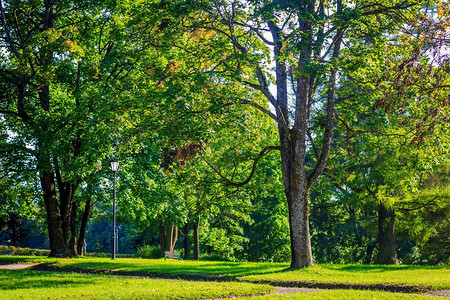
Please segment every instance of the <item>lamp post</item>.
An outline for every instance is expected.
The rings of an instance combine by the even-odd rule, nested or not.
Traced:
[[[119,163],[120,162],[112,160],[114,161],[111,161],[111,168],[114,174],[113,189],[113,214],[112,235],[112,248],[111,252],[113,261],[116,257],[116,234],[115,230],[116,226],[116,173],[118,169],[119,165]]]

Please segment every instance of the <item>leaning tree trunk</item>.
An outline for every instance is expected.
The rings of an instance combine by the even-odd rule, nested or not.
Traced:
[[[89,217],[91,206],[91,200],[87,200],[85,205],[85,209],[82,218],[79,235],[77,247],[77,253],[81,255],[85,255],[84,250],[83,252],[84,246],[83,248],[85,241],[86,233]]]
[[[379,264],[398,264],[396,244],[395,233],[395,212],[393,208],[388,208],[383,204],[381,202],[378,211],[378,253],[376,261]]]

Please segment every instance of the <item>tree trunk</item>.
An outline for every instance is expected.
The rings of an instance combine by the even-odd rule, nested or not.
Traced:
[[[196,260],[200,259],[199,258],[199,229],[200,217],[198,217],[194,222],[192,225],[193,226],[193,230],[194,248],[193,259]]]
[[[85,255],[83,248],[85,241],[86,233],[89,217],[91,206],[91,200],[87,200],[85,205],[85,209],[82,218],[80,229],[78,242],[77,249],[78,254],[83,255]]]
[[[168,226],[167,230],[166,241],[166,247],[167,251],[173,252],[178,236],[178,227],[176,226],[171,226],[173,225],[169,226]]]
[[[186,221],[184,228],[184,233],[183,231],[184,237],[184,242],[183,240],[184,248],[184,260],[188,260],[190,259],[191,249],[191,242],[189,234],[190,230],[190,222],[188,221]]]
[[[161,222],[159,225],[160,248],[161,252],[161,256],[164,257],[165,253],[165,251],[168,251],[173,252],[178,236],[178,227],[176,226],[171,225],[166,228],[168,229],[165,229]]]
[[[372,260],[372,256],[374,248],[375,248],[373,244],[371,243],[367,246],[366,253],[364,261],[364,264],[370,264]]]
[[[46,161],[46,167],[43,166],[43,162],[38,163],[38,169],[40,169],[40,179],[47,215],[47,223],[50,245],[50,257],[61,256],[65,256],[69,254],[66,242],[64,239],[61,218],[56,194],[54,176],[53,172],[49,171],[47,166],[51,166],[49,159],[41,159]]]
[[[306,177],[302,170],[304,167],[302,162],[301,166],[290,165],[291,170],[295,168],[297,171],[290,175],[290,185],[288,188],[288,192],[286,195],[288,203],[289,215],[290,238],[291,244],[291,268],[301,268],[313,265],[311,244],[310,239],[308,209],[308,191],[306,187]]]
[[[167,251],[166,248],[166,242],[165,231],[163,226],[162,223],[160,223],[158,228],[159,230],[159,237],[160,243],[161,257],[164,257],[165,255],[165,253],[163,252]]]
[[[388,208],[383,204],[381,202],[378,211],[378,251],[377,260],[376,260],[378,264],[398,264],[396,247],[395,232],[395,212],[392,208]]]
[[[76,202],[73,202],[71,209],[70,222],[70,232],[69,249],[71,257],[73,257],[78,256],[77,247],[77,237],[76,218],[78,206]]]

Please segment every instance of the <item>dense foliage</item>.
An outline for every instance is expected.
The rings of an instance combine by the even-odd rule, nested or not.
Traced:
[[[182,250],[185,259],[199,258],[260,261],[290,261],[293,268],[311,265],[316,262],[400,263],[448,263],[450,255],[450,181],[449,177],[450,73],[450,3],[446,1],[170,1],[79,1],[57,0],[30,1],[0,0],[0,244],[49,248],[51,255],[81,255],[86,242],[88,252],[110,252],[112,211],[111,206],[112,173],[108,161],[113,158],[120,160],[117,185],[120,253],[141,253],[146,257],[163,256],[164,251]]]

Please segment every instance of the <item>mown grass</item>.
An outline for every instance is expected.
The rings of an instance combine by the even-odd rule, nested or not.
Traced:
[[[393,266],[371,265],[318,265],[312,268],[297,270],[288,270],[289,265],[285,263],[260,263],[236,262],[188,261],[167,260],[159,259],[121,259],[113,260],[106,258],[83,258],[61,259],[34,257],[12,257],[0,256],[0,261],[19,262],[40,262],[53,263],[55,267],[62,269],[73,269],[106,272],[111,274],[129,272],[146,274],[191,275],[211,275],[236,278],[248,281],[282,281],[286,282],[299,281],[329,283],[409,285],[430,287],[434,289],[450,289],[450,268],[441,266],[417,266],[407,265]]]
[[[71,273],[48,273],[16,270],[10,271],[0,270],[0,299],[61,299],[65,298],[76,299],[193,299],[236,296],[260,294],[275,289],[267,285],[232,282],[208,282],[173,280],[160,280],[154,279],[99,275],[86,275]]]
[[[330,290],[328,291],[323,291],[304,293],[281,295],[271,295],[252,297],[244,297],[238,299],[257,300],[268,300],[287,299],[294,300],[298,299],[305,300],[336,300],[345,299],[362,300],[367,299],[388,300],[405,299],[418,300],[445,299],[438,296],[430,296],[410,294],[373,291],[345,290]]]

